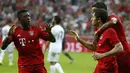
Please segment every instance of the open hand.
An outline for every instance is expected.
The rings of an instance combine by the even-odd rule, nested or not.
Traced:
[[[79,38],[79,36],[75,31],[71,30],[70,33],[71,31],[72,35],[74,35],[76,40],[80,39]]]
[[[54,27],[49,24],[46,24],[46,30],[47,32],[51,32],[51,28]]]

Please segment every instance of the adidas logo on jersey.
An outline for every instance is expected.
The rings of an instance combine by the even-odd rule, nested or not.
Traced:
[[[17,37],[20,37],[22,35],[18,34]]]

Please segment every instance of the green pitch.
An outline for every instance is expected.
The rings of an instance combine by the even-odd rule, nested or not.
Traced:
[[[60,57],[60,61],[59,62],[63,68],[64,72],[67,73],[93,73],[95,66],[97,62],[93,60],[92,55],[91,53],[69,53],[74,59],[74,60],[72,64],[69,64],[69,59],[65,56],[64,56],[62,52],[62,55]],[[3,61],[3,65],[0,66],[0,73],[18,73],[17,64],[17,53],[15,49],[14,54],[14,65],[12,66],[8,66],[8,54],[7,52]],[[48,73],[49,73],[49,62],[47,60],[47,52],[45,55],[45,65],[47,69]],[[56,73],[58,73],[57,71]]]

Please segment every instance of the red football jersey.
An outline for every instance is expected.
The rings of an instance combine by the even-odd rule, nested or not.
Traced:
[[[44,40],[48,40],[49,33],[48,35],[48,33],[44,31],[40,28],[36,26],[30,26],[29,30],[24,30],[20,27],[17,27],[14,32],[10,37],[10,40],[13,41],[18,51],[18,57],[19,55],[18,60],[18,66],[22,66],[31,65],[40,64],[44,63],[44,56],[42,52],[42,48],[40,46],[39,42],[39,38],[43,39]]]
[[[125,31],[124,30],[123,25],[120,19],[117,15],[114,14],[110,15],[108,20],[111,20],[112,18],[116,18],[118,21],[116,25],[113,25],[112,29],[113,27],[115,31],[116,31],[117,35],[123,46],[125,53],[123,53],[117,56],[118,58],[122,58],[127,52],[130,52],[130,51],[127,40],[126,39]]]
[[[97,48],[96,47],[96,52],[100,53],[104,53],[109,51],[114,48],[114,44],[118,43],[119,42],[120,42],[117,36],[116,32],[113,28],[109,28],[105,30],[100,37],[98,41]],[[109,57],[108,57],[98,60],[98,63],[96,69],[95,68],[95,73],[98,72],[96,70],[98,70],[102,72],[103,73],[103,72],[106,73],[110,72],[111,73],[116,73],[118,70],[118,68],[116,60],[116,56],[111,56]]]

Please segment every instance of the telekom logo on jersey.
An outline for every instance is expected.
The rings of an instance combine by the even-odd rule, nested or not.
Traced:
[[[19,38],[19,41],[22,46],[25,46],[26,40],[25,38]]]

